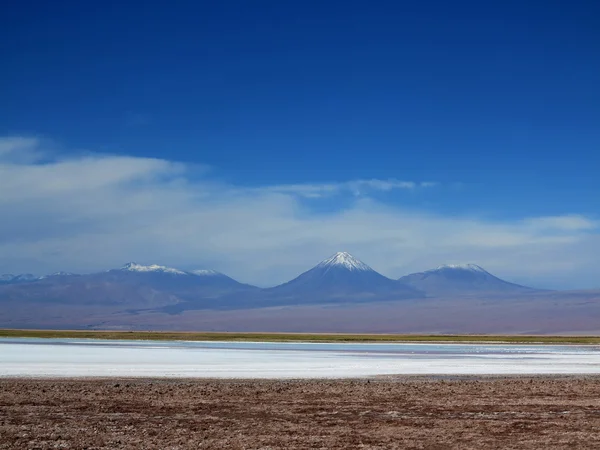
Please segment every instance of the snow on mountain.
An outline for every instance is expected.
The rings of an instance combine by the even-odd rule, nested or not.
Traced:
[[[175,268],[153,264],[151,265],[143,265],[131,262],[126,264],[119,270],[132,272],[145,273],[160,273],[178,275],[191,275],[204,277],[207,276],[219,276],[226,277],[223,274],[214,270],[206,269],[201,269],[186,271]]]
[[[15,281],[24,282],[33,281],[39,278],[35,276],[35,275],[27,273],[28,274],[20,274],[14,277],[16,278],[12,279]]]
[[[196,269],[198,270],[193,270],[189,273],[199,276],[217,276],[224,275],[219,272],[213,270],[205,269]]]
[[[140,286],[150,287],[183,295],[187,298],[202,298],[208,295],[214,296],[218,293],[234,292],[256,289],[255,287],[241,283],[224,274],[213,270],[201,269],[189,271],[154,264],[150,265],[143,265],[131,262],[116,270],[111,270],[103,274],[93,274],[89,276],[97,279],[107,278],[112,282],[127,283],[133,283]]]
[[[20,274],[16,275],[10,274],[4,274],[0,276],[0,284],[11,284],[31,282],[40,279],[32,274]]]
[[[341,267],[351,271],[374,271],[371,267],[346,252],[338,252],[326,260],[319,263],[315,268],[319,268],[328,270],[335,267]]]
[[[120,268],[101,272],[78,275],[71,275],[61,272],[38,279],[33,283],[18,282],[12,283],[2,282],[0,289],[0,301],[11,301],[20,304],[24,302],[44,302],[49,305],[58,302],[64,307],[71,305],[96,305],[109,308],[116,307],[128,311],[153,309],[171,314],[187,309],[218,308],[226,296],[237,294],[241,296],[259,289],[253,286],[243,284],[223,274],[214,271],[202,270],[194,273],[156,264],[148,265],[129,263]],[[168,310],[163,308],[178,306],[178,310]]]
[[[149,265],[141,265],[134,262],[131,262],[124,265],[120,270],[124,271],[137,272],[144,272],[142,273],[152,272],[165,273],[179,275],[187,275],[188,273],[184,271],[177,269],[164,266],[156,265],[157,264]]]
[[[40,277],[39,279],[44,279],[58,277],[63,277],[76,276],[76,274],[68,272],[59,271],[51,274]]]
[[[437,267],[436,269],[432,269],[432,270],[457,269],[470,271],[472,272],[485,273],[490,274],[486,270],[479,266],[475,264],[447,264]]]
[[[225,278],[226,276],[217,271],[204,269],[189,271],[190,272],[170,267],[153,264],[147,265],[138,264],[134,262],[130,262],[118,269],[111,269],[106,273],[132,273],[147,274],[184,275],[199,277],[221,277]],[[81,276],[85,277],[87,275],[79,275],[69,272],[60,271],[39,277],[30,274],[21,274],[17,275],[9,274],[0,274],[0,284],[11,284],[31,282],[39,280],[46,280],[66,277]],[[99,274],[88,274],[91,276],[96,276]]]
[[[15,299],[25,298],[54,299],[60,298],[65,304],[78,304],[84,296],[87,302],[107,303],[118,302],[153,305],[164,304],[170,314],[190,309],[215,308],[251,308],[281,305],[371,302],[389,301],[405,299],[421,299],[426,295],[439,298],[457,296],[465,294],[528,294],[536,290],[501,280],[476,264],[447,264],[424,272],[407,275],[398,280],[387,278],[347,252],[338,252],[286,283],[267,289],[261,289],[241,283],[217,271],[205,269],[199,269],[187,271],[155,264],[144,265],[131,262],[118,269],[84,275],[59,272],[40,278],[28,274],[0,276],[0,283],[5,296]]]
[[[533,289],[505,281],[493,275],[480,266],[473,264],[448,264],[424,272],[409,274],[398,280],[422,291],[431,296],[437,296],[460,295],[472,293],[480,293],[484,292],[491,293],[524,292]]]
[[[405,285],[380,274],[364,263],[346,252],[338,252],[292,280],[276,287],[269,289],[271,293],[297,299],[297,303],[311,303],[329,298],[343,299],[349,301],[360,297],[373,299],[377,295],[381,295],[385,298],[392,298],[421,297],[420,293]]]

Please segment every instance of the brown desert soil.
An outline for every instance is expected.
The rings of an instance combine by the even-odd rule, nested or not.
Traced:
[[[388,378],[368,380],[268,381],[133,379],[76,380],[0,379],[0,449],[104,449],[111,448],[138,449],[394,449],[600,449],[600,378],[504,378],[474,379]]]

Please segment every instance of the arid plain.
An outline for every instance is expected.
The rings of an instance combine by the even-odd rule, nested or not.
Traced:
[[[352,448],[375,449],[591,449],[600,447],[600,377],[456,378],[385,377],[358,380],[290,381],[125,379],[71,380],[2,379],[0,385],[0,449],[88,448],[235,449],[343,449]]]

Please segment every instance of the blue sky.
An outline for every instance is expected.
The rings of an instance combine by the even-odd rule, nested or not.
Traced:
[[[303,1],[152,2],[144,4],[22,1],[0,6],[0,137],[0,171],[5,174],[0,206],[10,220],[0,227],[0,271],[98,270],[133,259],[184,266],[209,265],[249,282],[268,284],[282,281],[337,250],[350,250],[389,277],[449,262],[474,262],[517,281],[553,287],[599,287],[596,255],[600,254],[597,204],[600,190],[600,4],[592,1],[413,2]],[[34,186],[21,198],[7,192],[22,187],[28,176]],[[98,242],[83,259],[77,246]],[[56,188],[62,197],[45,197]],[[80,178],[82,172],[98,182]]]

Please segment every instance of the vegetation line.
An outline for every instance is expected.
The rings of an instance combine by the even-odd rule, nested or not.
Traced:
[[[507,343],[573,344],[600,344],[600,336],[550,336],[516,335],[505,336],[501,335],[425,335],[379,334],[347,334],[275,333],[195,332],[120,331],[51,330],[0,329],[0,338],[28,337],[33,338],[68,338],[122,340],[169,340],[192,341],[233,341],[278,342],[434,342]]]

